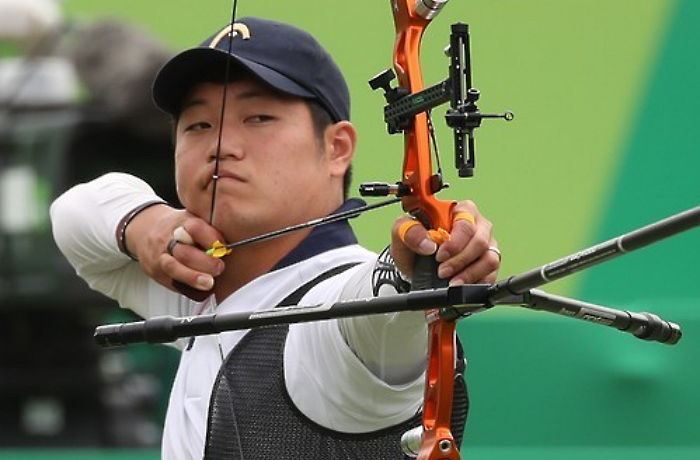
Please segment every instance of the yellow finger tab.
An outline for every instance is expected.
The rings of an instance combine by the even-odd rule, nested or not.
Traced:
[[[398,230],[398,235],[401,241],[405,243],[406,243],[405,236],[409,229],[415,226],[420,224],[418,221],[414,220],[407,220],[401,224]]]
[[[453,217],[453,221],[461,220],[465,220],[473,225],[475,225],[475,217],[471,214],[467,212],[459,212]]]
[[[227,248],[225,245],[218,240],[216,240],[212,245],[212,247],[206,251],[206,254],[218,259],[222,258],[232,253],[232,249]]]
[[[440,245],[447,241],[450,236],[449,232],[442,228],[435,230],[434,229],[428,230],[428,238],[437,244]]]

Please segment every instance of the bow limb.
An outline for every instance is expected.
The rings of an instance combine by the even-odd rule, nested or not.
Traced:
[[[404,131],[404,146],[403,183],[409,186],[411,193],[402,200],[404,210],[419,217],[426,224],[435,229],[442,228],[448,231],[451,229],[451,211],[455,202],[437,200],[434,195],[433,176],[431,157],[428,117],[424,111],[415,116],[411,127]],[[420,46],[423,34],[431,20],[419,15],[415,7],[415,1],[407,0],[390,0],[393,6],[396,35],[394,50],[394,66],[400,86],[413,94],[424,89],[420,60]]]
[[[425,312],[429,325],[428,354],[422,424],[423,431],[421,447],[418,456],[418,460],[459,460],[460,456],[451,429],[451,419],[456,353],[455,322],[441,319],[436,308]],[[410,193],[402,198],[403,209],[417,217],[427,228],[451,230],[454,202],[439,200],[434,195],[441,187],[441,179],[433,173],[432,167],[428,113],[422,112],[414,116],[411,125],[404,130],[405,152],[402,179]],[[393,8],[396,33],[394,52],[394,67],[400,86],[412,94],[424,89],[420,62],[420,45],[423,34],[433,15],[418,10],[416,0],[390,0]],[[432,256],[419,262],[414,273],[414,289],[426,289],[437,287],[436,264]],[[422,278],[427,275],[427,281],[417,282],[418,274]],[[432,272],[424,275],[419,271]]]

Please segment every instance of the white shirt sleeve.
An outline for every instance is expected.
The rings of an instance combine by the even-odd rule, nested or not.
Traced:
[[[128,308],[145,318],[166,314],[183,315],[189,303],[184,297],[161,286],[147,276],[138,264],[119,251],[115,234],[118,223],[127,213],[145,202],[160,199],[148,184],[137,177],[122,173],[108,173],[92,181],[74,186],[59,197],[51,204],[50,213],[54,238],[58,247],[79,275],[92,288],[114,299],[123,307]]]
[[[427,328],[423,313],[408,312],[296,324],[290,325],[285,350],[285,381],[289,395],[298,409],[313,421],[325,427],[343,432],[356,433],[375,431],[403,422],[415,414],[421,408],[424,385],[424,373],[427,350]],[[372,260],[317,285],[302,300],[301,304],[310,305],[343,299],[372,297],[371,279],[375,261]]]
[[[380,379],[391,385],[401,385],[412,381],[423,374],[427,357],[427,325],[423,311],[416,312],[404,312],[339,319],[338,326],[348,345],[369,370]],[[374,264],[365,264],[347,283],[341,295],[341,299],[367,298],[373,296],[372,275]],[[383,286],[379,295],[397,293],[388,286]]]

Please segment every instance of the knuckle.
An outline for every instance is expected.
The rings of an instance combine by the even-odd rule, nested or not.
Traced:
[[[140,259],[139,263],[141,268],[149,277],[155,277],[157,270],[155,269],[160,268],[160,265],[159,260],[154,261],[156,262],[156,263],[155,267],[145,263],[143,259]]]
[[[209,246],[216,240],[223,240],[223,237],[216,230],[203,220],[198,218],[191,218],[188,225],[185,228],[196,244],[200,245],[204,247]]]
[[[458,276],[458,278],[466,284],[471,284],[475,282],[475,278],[471,272],[469,271],[465,271]]]
[[[468,222],[464,220],[459,220],[455,222],[450,238],[447,243],[456,247],[465,244],[477,233],[476,228]]]
[[[398,236],[399,232],[400,229],[403,224],[408,221],[408,217],[403,217],[396,219],[393,224],[391,232],[393,233],[391,234]]]
[[[406,239],[411,246],[417,246],[422,240],[426,238],[426,232],[422,225],[415,225],[410,229],[409,229],[406,235]]]
[[[485,264],[486,268],[488,271],[488,273],[495,272],[500,266],[500,262],[497,256],[498,255],[493,254],[492,251],[488,251],[488,256],[490,256],[485,259]]]
[[[208,274],[214,275],[218,275],[220,270],[220,266],[223,262],[219,259],[213,257],[207,256],[202,259],[202,271]]]
[[[425,236],[426,230],[416,220],[406,217],[395,220],[392,230],[392,235],[395,235],[396,239],[405,245],[412,248],[419,244]]]
[[[462,225],[461,225],[463,230],[466,235],[471,236],[477,233],[477,225],[475,225],[465,220],[461,220]]]
[[[480,253],[484,253],[488,251],[489,246],[489,242],[486,238],[480,237],[475,237],[473,240],[473,244],[476,251]]]
[[[466,210],[470,212],[478,213],[478,208],[476,204],[473,200],[466,200],[462,202],[462,203]]]
[[[465,200],[457,203],[454,208],[453,211],[454,214],[461,212],[467,212],[472,214],[475,209],[475,207],[473,201],[469,200]]]
[[[184,221],[182,225],[188,233],[199,233],[202,228],[204,223],[201,219],[193,217],[189,217]]]
[[[204,252],[197,250],[193,246],[189,246],[186,251],[182,251],[182,255],[177,258],[181,264],[190,269],[202,271],[211,272],[213,267],[218,260],[211,256],[207,256]]]
[[[176,262],[183,265],[188,267],[192,265],[192,258],[191,254],[187,251],[181,250],[175,257]]]
[[[162,254],[159,260],[160,269],[167,273],[172,273],[175,269],[178,263],[175,258],[166,254]]]
[[[497,271],[495,270],[491,272],[488,275],[483,278],[483,281],[486,283],[494,283],[497,279]]]
[[[210,224],[204,220],[198,217],[190,217],[186,222],[185,229],[194,233],[205,233],[205,234],[209,233],[212,228]]]

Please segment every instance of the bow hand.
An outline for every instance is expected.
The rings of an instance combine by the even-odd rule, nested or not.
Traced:
[[[497,245],[492,234],[492,223],[482,215],[472,201],[461,201],[455,206],[452,215],[453,222],[451,231],[445,241],[440,241],[441,237],[426,229],[416,220],[406,217],[402,217],[396,220],[392,229],[391,254],[400,272],[411,278],[414,272],[415,255],[430,256],[436,262],[437,278],[448,282],[452,285],[462,284],[491,283],[496,280],[501,258],[494,249]]]

